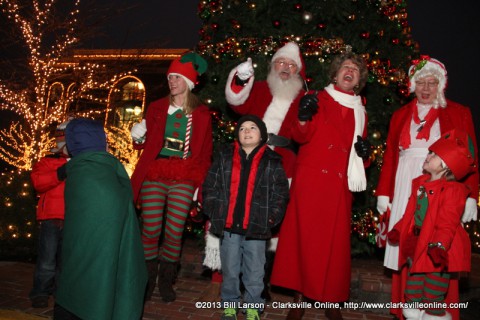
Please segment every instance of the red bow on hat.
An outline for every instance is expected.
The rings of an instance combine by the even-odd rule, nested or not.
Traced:
[[[420,55],[420,59],[416,59],[412,60],[412,65],[416,67],[412,68],[411,69],[409,77],[411,78],[416,72],[424,67],[427,62],[431,60],[431,57],[428,55]]]

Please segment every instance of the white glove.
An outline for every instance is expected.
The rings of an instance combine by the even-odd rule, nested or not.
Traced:
[[[391,210],[390,198],[387,196],[378,196],[377,199],[377,210],[381,215],[385,213],[389,207]]]
[[[146,120],[145,119],[141,119],[143,120],[139,123],[134,124],[131,130],[131,135],[133,140],[137,143],[142,143],[145,141],[145,137],[147,130],[146,124]]]
[[[251,58],[248,58],[247,61],[244,62],[238,65],[236,69],[237,73],[236,75],[240,80],[244,81],[248,79],[252,76],[253,76],[254,72],[253,66]]]
[[[465,223],[472,221],[477,221],[477,203],[475,199],[469,197],[466,201],[464,212],[462,218],[462,222]]]

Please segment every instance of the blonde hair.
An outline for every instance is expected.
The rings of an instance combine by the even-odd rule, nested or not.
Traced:
[[[443,160],[443,159],[439,158],[441,159],[441,165],[443,169],[443,172],[442,177],[444,178],[448,181],[456,181],[456,179],[453,173]]]
[[[191,114],[198,106],[203,105],[203,103],[200,98],[194,94],[189,90],[187,90],[182,108],[185,114]],[[170,94],[169,97],[170,104],[174,104],[174,97]]]

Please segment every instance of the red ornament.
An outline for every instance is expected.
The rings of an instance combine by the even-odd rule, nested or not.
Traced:
[[[189,212],[189,216],[193,222],[198,223],[202,222],[203,220],[203,215],[201,212],[201,208],[198,204],[198,201],[194,201]]]
[[[325,30],[326,28],[326,24],[322,23],[318,23],[317,25],[317,29],[321,30]]]
[[[273,25],[275,28],[279,28],[281,26],[281,22],[277,20],[275,20],[274,22],[273,20]]]
[[[300,11],[302,9],[302,5],[299,3],[298,3],[294,5],[294,9],[297,11]]]
[[[398,45],[400,41],[399,40],[398,38],[394,38],[393,40],[392,38],[392,44],[397,45]]]
[[[400,95],[401,93],[404,97],[408,97],[409,95],[409,91],[408,87],[403,87],[399,89]]]
[[[364,32],[360,34],[360,37],[363,39],[369,39],[370,35],[369,32]]]

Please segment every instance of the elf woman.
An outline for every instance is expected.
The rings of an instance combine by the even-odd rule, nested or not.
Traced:
[[[205,60],[196,53],[188,53],[171,63],[167,73],[170,95],[151,103],[148,107],[145,119],[132,127],[131,133],[135,149],[144,149],[131,179],[134,193],[134,201],[141,203],[143,224],[142,231],[142,239],[149,277],[148,286],[145,300],[150,300],[158,273],[158,287],[162,299],[167,302],[176,300],[176,295],[173,286],[176,277],[177,265],[180,256],[182,235],[191,204],[197,189],[201,184],[210,165],[213,145],[211,119],[209,110],[191,91],[194,87],[198,75],[206,71],[207,65]],[[161,249],[159,243],[163,223],[165,232]]]

